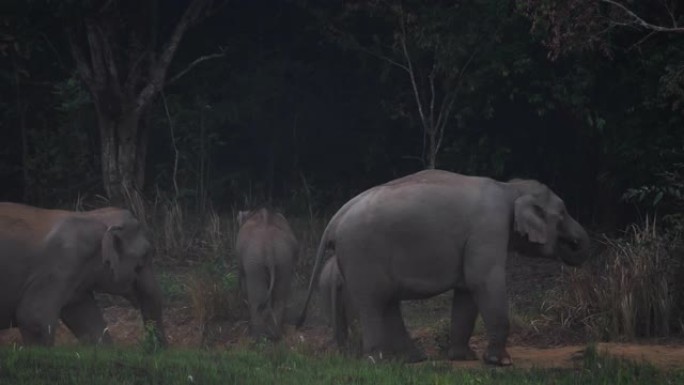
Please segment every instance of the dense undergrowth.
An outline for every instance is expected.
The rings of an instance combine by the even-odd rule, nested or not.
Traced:
[[[587,349],[582,362],[575,369],[525,369],[505,368],[456,369],[447,362],[431,362],[415,365],[405,365],[394,363],[372,363],[366,360],[345,358],[339,355],[312,355],[288,349],[280,345],[227,350],[219,352],[202,350],[191,351],[171,350],[151,355],[138,350],[80,348],[24,349],[5,347],[0,349],[0,383],[17,385],[146,384],[285,384],[303,385],[308,384],[469,384],[609,384],[619,385],[636,384],[674,384],[684,382],[684,371],[662,371],[646,365],[639,365],[600,355],[592,348]]]
[[[620,237],[612,238],[603,236],[600,242],[604,248],[581,269],[567,269],[556,287],[547,297],[543,312],[551,315],[559,327],[580,329],[592,337],[601,340],[633,340],[640,337],[669,337],[682,334],[684,330],[684,258],[682,244],[679,232],[664,230],[656,226],[656,222],[647,220],[641,225],[632,225]]]

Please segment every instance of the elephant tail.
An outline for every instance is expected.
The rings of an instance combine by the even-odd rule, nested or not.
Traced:
[[[313,291],[316,279],[322,267],[322,261],[328,249],[335,249],[335,234],[338,225],[352,208],[360,201],[364,199],[368,194],[372,193],[373,189],[371,189],[361,193],[349,201],[338,210],[329,222],[322,236],[315,258],[315,262],[311,278],[309,284],[307,296],[301,313],[296,324],[296,328],[300,328],[303,324],[306,318],[306,313]]]
[[[273,258],[269,258],[269,263],[267,267],[268,272],[269,276],[269,284],[267,294],[267,296],[269,303],[272,302],[273,294],[273,289],[275,284],[276,278],[276,266],[275,262]]]
[[[307,295],[302,311],[296,323],[296,328],[298,329],[302,326],[306,319],[307,311],[312,295],[316,278],[320,272],[322,265],[322,261],[327,249],[330,248],[334,248],[334,242],[328,239],[328,234],[331,226],[330,223],[324,232],[315,257],[315,262],[311,278],[309,284]]]

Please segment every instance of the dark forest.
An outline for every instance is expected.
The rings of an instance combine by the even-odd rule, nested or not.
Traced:
[[[0,104],[0,199],[46,206],[64,206],[99,196],[121,201],[121,186],[127,186],[151,200],[157,195],[177,199],[189,207],[228,208],[267,202],[295,211],[310,207],[322,211],[371,186],[405,174],[431,167],[503,180],[514,177],[536,178],[558,192],[579,219],[600,229],[614,230],[647,214],[677,215],[681,205],[684,132],[681,128],[684,73],[681,28],[672,27],[671,11],[656,1],[639,4],[638,19],[607,6],[581,6],[593,2],[513,1],[436,2],[244,1],[211,2],[198,0],[163,2],[10,2],[3,7],[0,47],[2,100]],[[167,45],[180,22],[188,23],[166,68],[158,68]],[[98,65],[118,70],[118,78],[87,79],[84,70],[96,77]],[[134,149],[118,147],[120,156],[102,154],[130,134]],[[131,105],[149,84],[153,90],[140,109]],[[124,135],[126,120],[135,120],[135,129]]]

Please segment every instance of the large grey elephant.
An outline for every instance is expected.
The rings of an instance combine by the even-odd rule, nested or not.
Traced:
[[[349,335],[349,331],[352,326],[354,319],[354,314],[344,284],[344,280],[339,269],[336,256],[329,258],[321,271],[319,279],[319,289],[322,299],[322,309],[328,318],[333,331],[336,344],[342,350],[346,350]]]
[[[505,270],[508,251],[517,251],[530,256],[558,257],[567,264],[574,266],[581,264],[589,255],[590,240],[584,228],[570,216],[562,200],[545,185],[533,180],[515,180],[505,183],[483,177],[467,176],[439,170],[426,170],[400,178],[370,189],[351,199],[332,217],[323,234],[317,253],[307,299],[297,325],[304,323],[314,281],[328,248],[333,248],[347,289],[360,318],[364,353],[400,357],[408,361],[419,361],[426,358],[412,341],[406,329],[400,310],[400,301],[427,298],[454,289],[452,309],[449,357],[457,360],[476,359],[469,342],[478,313],[482,315],[490,343],[482,358],[486,363],[509,366],[512,362],[505,348],[509,331],[509,316]]]
[[[129,211],[112,207],[85,212],[77,212],[44,209],[4,201],[0,206],[0,329],[19,327],[24,344],[54,345],[55,329],[60,319],[81,342],[110,344],[112,340],[101,312],[94,297],[94,291],[124,296],[140,309],[144,323],[152,326],[159,343],[165,347],[166,341],[162,321],[162,295],[153,272],[150,244],[141,225]]]
[[[238,216],[239,230],[236,243],[236,248],[240,285],[247,298],[250,315],[250,335],[256,339],[263,337],[273,340],[281,339],[285,311],[290,291],[290,287],[298,252],[298,243],[288,222],[283,215],[265,208],[252,211],[239,211]]]

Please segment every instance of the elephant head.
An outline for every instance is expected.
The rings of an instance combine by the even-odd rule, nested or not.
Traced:
[[[162,345],[166,344],[162,323],[162,294],[153,272],[151,256],[152,248],[145,230],[129,211],[115,208],[108,208],[66,217],[56,224],[45,238],[44,246],[47,252],[57,256],[67,263],[72,263],[79,272],[81,289],[113,294],[122,295],[131,301],[133,305],[140,308],[144,322],[153,324],[157,336]]]
[[[149,263],[149,254],[151,250],[151,245],[139,222],[127,210],[109,209],[110,210],[94,211],[81,216],[69,216],[58,222],[47,236],[45,240],[46,247],[52,252],[58,251],[65,258],[73,258],[89,266],[91,276],[96,287],[102,291],[115,294],[124,294],[134,282],[138,272],[144,264]]]
[[[513,203],[513,227],[517,239],[513,240],[516,249],[531,256],[552,257],[558,257],[567,264],[573,266],[579,265],[589,256],[590,243],[589,236],[583,227],[567,212],[564,202],[545,185],[533,180],[525,180],[514,179],[508,183],[519,194]]]

